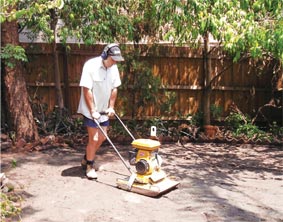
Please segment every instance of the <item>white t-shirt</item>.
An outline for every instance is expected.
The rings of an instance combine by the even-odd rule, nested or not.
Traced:
[[[121,85],[121,81],[119,71],[117,65],[115,64],[110,67],[106,69],[103,65],[101,57],[96,57],[87,61],[84,65],[80,82],[80,87],[85,87],[92,90],[94,101],[95,108],[97,112],[101,112],[106,110],[108,108],[109,102],[110,97],[112,89],[113,89]],[[85,101],[85,98],[83,94],[83,88],[81,88],[81,95],[77,113],[78,112],[88,118],[92,119],[91,114],[87,105]],[[108,120],[108,117],[103,115],[98,121],[101,122]]]

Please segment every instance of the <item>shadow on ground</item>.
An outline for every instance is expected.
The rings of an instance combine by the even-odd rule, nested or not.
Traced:
[[[276,184],[282,184],[283,176],[283,151],[281,147],[267,146],[260,146],[245,144],[241,145],[221,144],[215,144],[189,143],[184,145],[172,144],[163,144],[160,149],[160,154],[163,159],[163,168],[169,176],[181,182],[179,188],[169,193],[164,194],[162,198],[168,199],[179,206],[179,213],[196,212],[203,214],[207,221],[213,222],[232,221],[252,222],[257,221],[282,221],[283,216],[282,212],[283,200],[282,186]],[[64,166],[60,176],[65,177],[86,179],[80,165],[80,161],[84,154],[84,146],[75,148],[67,147],[61,147],[44,150],[40,152],[24,153],[2,153],[1,160],[1,168],[3,172],[7,172],[15,168],[20,167],[31,162],[35,164],[57,166]],[[117,161],[119,158],[111,146],[105,144],[98,153],[98,157],[105,162],[110,163]],[[116,146],[120,151],[122,156],[127,159],[130,146]],[[122,176],[126,176],[114,169],[104,171],[105,174],[113,174],[113,177]],[[23,211],[25,215],[35,214],[37,211],[31,207],[26,207]],[[112,188],[117,188],[107,181],[96,181],[100,184]],[[31,194],[23,193],[26,200],[33,197]],[[276,183],[274,187],[266,185],[271,181]],[[43,221],[50,222],[52,221],[47,219]],[[276,188],[281,188],[281,190],[276,190]],[[266,196],[268,200],[265,201]]]

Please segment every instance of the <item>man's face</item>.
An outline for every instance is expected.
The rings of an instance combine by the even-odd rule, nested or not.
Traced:
[[[110,55],[110,58],[112,65],[117,64],[117,60],[116,62]]]
[[[106,68],[108,68],[115,64],[117,64],[117,61],[113,60],[111,56],[108,56],[108,57],[105,64]]]

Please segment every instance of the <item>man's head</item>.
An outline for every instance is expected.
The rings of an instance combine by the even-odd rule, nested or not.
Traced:
[[[121,51],[118,44],[113,43],[108,45],[104,48],[104,49],[101,55],[101,58],[102,56],[103,60],[105,60],[110,56],[113,60],[117,62],[122,61],[124,61],[124,59],[121,54]]]

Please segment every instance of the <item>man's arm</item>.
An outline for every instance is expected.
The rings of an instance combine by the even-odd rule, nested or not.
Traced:
[[[87,105],[90,112],[91,113],[95,111],[95,109],[93,97],[91,89],[89,89],[85,87],[83,87],[83,94]]]
[[[115,103],[117,96],[118,92],[117,88],[113,88],[111,92],[110,98],[109,101],[108,109],[106,111],[108,114],[108,116],[113,116],[115,114],[115,110],[114,109]]]
[[[111,92],[109,103],[109,106],[107,107],[114,109],[116,98],[117,98],[118,90],[117,88],[113,88]]]
[[[85,98],[86,103],[88,107],[89,111],[91,115],[94,119],[98,119],[100,116],[100,114],[95,110],[95,106],[93,96],[91,89],[89,89],[85,87],[83,87],[83,94]]]

